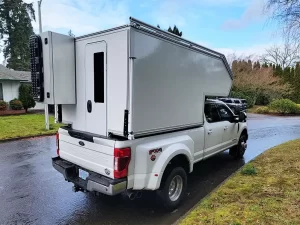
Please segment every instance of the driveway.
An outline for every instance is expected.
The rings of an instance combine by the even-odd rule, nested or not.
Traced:
[[[189,176],[188,193],[187,201],[177,210],[172,213],[166,213],[161,205],[157,204],[154,193],[144,193],[142,198],[132,201],[124,197],[119,198],[97,197],[91,194],[71,192],[72,184],[65,182],[62,176],[52,168],[51,157],[55,155],[55,137],[40,138],[10,142],[0,144],[0,198],[1,202],[0,213],[0,224],[35,224],[40,225],[47,224],[170,224],[174,222],[233,173],[250,160],[267,149],[289,140],[300,138],[300,117],[274,117],[249,114],[249,136],[248,149],[243,160],[235,161],[225,152],[195,165],[194,172]]]

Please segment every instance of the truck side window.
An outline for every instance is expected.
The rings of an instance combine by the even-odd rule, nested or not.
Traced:
[[[94,102],[97,103],[104,103],[104,52],[96,52],[98,53],[94,53]]]
[[[205,104],[205,108],[204,111],[206,118],[207,122],[211,123],[220,122],[221,120],[220,115],[219,115],[217,107],[213,104]]]
[[[229,109],[225,106],[220,104],[219,106],[218,104],[218,109],[221,119],[221,121],[227,121],[231,122],[233,118],[233,116]]]

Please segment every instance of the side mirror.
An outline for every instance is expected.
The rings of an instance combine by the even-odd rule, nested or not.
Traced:
[[[232,123],[238,123],[240,120],[239,116],[235,115],[234,115]]]
[[[239,122],[245,122],[247,117],[246,113],[244,112],[240,112],[239,117]]]

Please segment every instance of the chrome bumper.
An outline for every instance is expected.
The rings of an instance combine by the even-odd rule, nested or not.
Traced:
[[[79,190],[93,192],[97,192],[113,196],[121,193],[125,191],[127,187],[127,178],[119,179],[112,179],[93,172],[90,172],[86,180],[81,179],[78,175],[78,171],[79,167],[72,163],[62,159],[60,157],[56,157],[52,159],[52,164],[54,168],[58,171],[63,174],[64,178],[69,182],[74,183],[75,190]]]

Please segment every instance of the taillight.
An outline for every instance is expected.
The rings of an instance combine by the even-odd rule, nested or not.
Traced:
[[[130,148],[126,148],[118,149],[120,148],[115,148],[114,151],[114,178],[123,178],[127,176],[128,174],[128,167],[130,162],[131,156],[131,150]]]
[[[59,145],[59,134],[57,131],[56,136],[56,141],[57,153],[58,157],[59,155],[59,150],[60,152]]]

